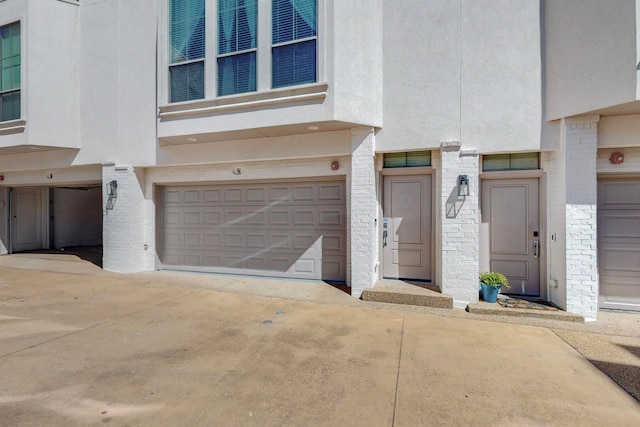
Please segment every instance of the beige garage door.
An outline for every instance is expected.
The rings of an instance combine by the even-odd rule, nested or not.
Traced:
[[[233,185],[164,187],[160,192],[160,225],[161,257],[163,268],[283,277],[342,281],[346,280],[346,205],[345,184],[341,180],[297,183],[262,183]]]
[[[598,217],[600,292],[600,307],[605,308],[619,309],[640,311],[640,180],[628,180],[626,181],[605,181],[599,182],[598,195]]]

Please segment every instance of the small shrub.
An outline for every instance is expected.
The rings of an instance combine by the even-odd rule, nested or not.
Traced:
[[[504,286],[505,288],[510,289],[506,276],[500,273],[496,272],[482,272],[479,276],[479,280],[487,285],[491,286],[496,287]]]

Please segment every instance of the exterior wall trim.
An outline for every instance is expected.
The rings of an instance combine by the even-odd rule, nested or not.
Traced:
[[[581,116],[575,116],[562,119],[564,120],[566,124],[590,123],[591,123],[600,121],[600,115],[585,115]]]
[[[165,105],[159,107],[159,119],[167,119],[192,116],[204,114],[224,113],[229,111],[241,109],[256,108],[275,105],[287,104],[318,99],[324,99],[327,97],[328,83],[320,83],[279,90],[273,90],[218,98]]]
[[[24,132],[26,128],[26,120],[22,119],[16,119],[18,120],[13,120],[0,123],[0,135],[4,135]]]

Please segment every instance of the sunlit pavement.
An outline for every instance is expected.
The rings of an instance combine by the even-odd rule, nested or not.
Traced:
[[[0,257],[0,424],[9,426],[132,425],[385,425],[533,425],[640,425],[640,403],[595,366],[609,357],[632,374],[637,373],[640,339],[632,333],[607,334],[607,322],[597,326],[529,325],[479,318],[459,310],[437,311],[362,302],[322,283],[163,273],[124,275],[108,273],[86,263],[63,260]],[[620,344],[610,344],[616,336]]]

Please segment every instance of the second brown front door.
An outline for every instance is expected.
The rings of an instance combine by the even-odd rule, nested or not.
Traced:
[[[407,176],[384,176],[383,217],[383,276],[389,278],[431,280],[431,175],[409,175]]]
[[[540,239],[541,233],[539,221],[539,180],[535,178],[529,179],[517,179],[483,180],[482,185],[482,223],[489,223],[490,269],[505,274],[512,288],[508,290],[503,289],[503,293],[531,296],[540,296],[540,258],[541,252]]]

